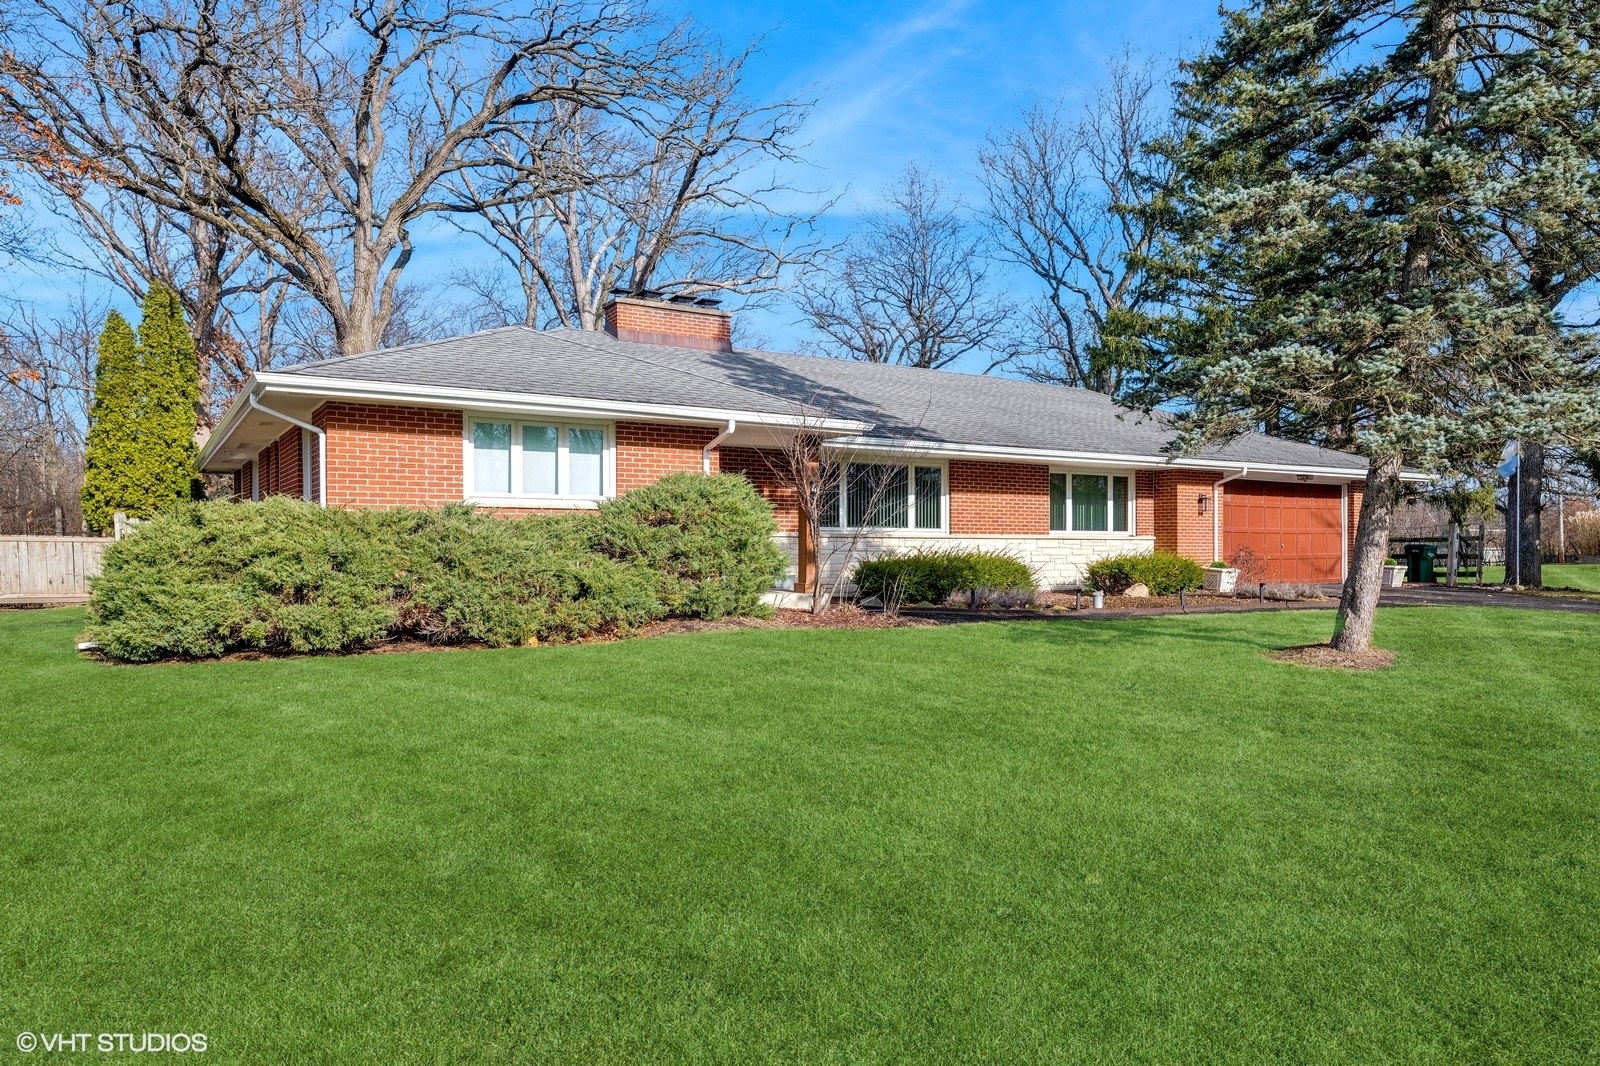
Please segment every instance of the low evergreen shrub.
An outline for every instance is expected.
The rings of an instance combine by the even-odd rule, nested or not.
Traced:
[[[981,589],[996,592],[1031,592],[1036,588],[1033,573],[1027,565],[1012,557],[1001,553],[951,549],[947,550],[926,550],[903,554],[890,554],[858,563],[851,577],[862,597],[882,597],[898,588],[902,602],[941,604],[957,592]]]
[[[557,642],[622,631],[667,616],[712,618],[760,611],[759,595],[783,574],[787,558],[770,540],[774,525],[770,509],[742,477],[678,475],[604,505],[597,514],[500,519],[459,505],[436,510],[338,510],[276,497],[259,504],[205,503],[182,506],[151,520],[107,550],[102,575],[93,581],[88,634],[109,657],[130,661],[216,656],[243,649],[303,652],[354,650],[397,637],[510,646],[536,641]]]
[[[611,559],[643,566],[659,577],[658,594],[670,614],[706,618],[751,614],[758,610],[760,594],[771,588],[788,567],[787,555],[771,540],[777,529],[770,507],[744,477],[736,475],[704,476],[685,473],[671,475],[601,505],[595,547]]]
[[[1112,595],[1119,595],[1135,584],[1145,584],[1152,595],[1172,595],[1179,591],[1200,588],[1204,583],[1203,569],[1190,559],[1172,553],[1156,552],[1147,555],[1127,554],[1108,557],[1092,563],[1087,570],[1087,587]]]

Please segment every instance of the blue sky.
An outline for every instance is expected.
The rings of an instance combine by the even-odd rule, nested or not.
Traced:
[[[760,48],[749,64],[746,91],[756,101],[795,96],[818,102],[803,138],[808,165],[790,177],[798,185],[840,198],[827,223],[829,239],[842,239],[863,213],[874,209],[884,186],[913,160],[938,174],[965,203],[977,202],[976,151],[988,131],[1014,120],[1032,100],[1081,100],[1102,79],[1109,59],[1126,47],[1158,59],[1194,52],[1216,32],[1216,7],[1205,0],[1072,0],[1066,2],[939,0],[930,3],[764,2],[757,0],[659,0],[664,15],[691,18],[716,32],[731,49],[760,38]],[[439,283],[455,268],[486,260],[482,248],[443,229],[423,237],[407,277],[414,282]],[[18,263],[0,285],[21,300],[47,306],[77,287],[77,280]],[[806,334],[793,311],[782,306],[746,312],[756,336],[777,347],[794,348]]]
[[[844,233],[859,214],[873,209],[884,186],[912,160],[933,170],[968,204],[980,198],[975,176],[977,150],[988,131],[1012,121],[1034,100],[1081,100],[1103,78],[1108,60],[1126,47],[1157,59],[1192,53],[1213,36],[1219,26],[1215,4],[1200,0],[1068,0],[1064,2],[973,0],[874,3],[818,2],[789,4],[716,0],[669,7],[716,29],[730,44],[761,38],[761,48],[750,64],[748,89],[755,97],[813,96],[818,106],[805,136],[811,169],[796,180],[843,195],[830,228]],[[779,347],[790,347],[803,336],[793,311],[752,311],[756,331]]]

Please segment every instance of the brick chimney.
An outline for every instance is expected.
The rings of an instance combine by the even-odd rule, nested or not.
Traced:
[[[718,309],[716,300],[708,298],[680,297],[665,299],[634,296],[616,296],[604,307],[605,330],[617,339],[719,352],[731,352],[731,313]]]

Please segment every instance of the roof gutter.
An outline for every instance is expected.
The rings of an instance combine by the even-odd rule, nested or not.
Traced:
[[[1220,488],[1227,482],[1248,476],[1250,468],[1246,464],[1238,472],[1222,478],[1213,483],[1212,503],[1213,529],[1213,560],[1222,560],[1222,551],[1220,522],[1221,514],[1221,498]]]
[[[737,419],[729,418],[724,430],[706,444],[702,451],[702,472],[707,475],[712,474],[711,459],[711,452],[736,431],[737,427]]]
[[[861,433],[870,429],[870,424],[859,420],[836,418],[808,419],[803,412],[792,414],[632,401],[613,401],[579,397],[431,386],[372,383],[286,372],[256,372],[256,380],[266,391],[323,398],[385,402],[480,411],[535,412],[554,416],[629,419],[683,423],[702,423],[734,418],[746,425],[779,428],[806,428],[824,432]]]
[[[246,394],[248,406],[269,416],[280,419],[304,430],[308,430],[318,437],[318,504],[326,508],[327,484],[327,471],[326,464],[327,454],[325,430],[262,405],[256,398],[253,389]]]
[[[831,438],[823,444],[828,450],[934,457],[959,457],[980,460],[1093,465],[1103,467],[1143,469],[1183,469],[1225,472],[1240,470],[1240,460],[1183,457],[1179,458],[1106,452],[1063,451],[1015,446],[990,446],[856,436]],[[1245,468],[1260,473],[1307,475],[1348,481],[1361,480],[1365,475],[1365,467],[1340,468],[1291,463],[1252,462]],[[1402,475],[1405,480],[1429,480],[1425,474]]]

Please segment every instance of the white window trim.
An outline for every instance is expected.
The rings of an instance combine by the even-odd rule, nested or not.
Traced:
[[[823,534],[844,534],[864,531],[873,535],[891,537],[923,537],[948,535],[950,515],[950,489],[948,464],[945,460],[882,458],[871,456],[859,456],[852,459],[840,461],[839,484],[839,507],[840,525],[822,526]],[[884,527],[874,526],[854,527],[843,524],[848,512],[845,488],[849,467],[852,463],[860,465],[903,466],[907,469],[908,503],[908,520],[914,524],[905,527]],[[940,471],[941,504],[940,509],[940,524],[937,528],[915,526],[916,502],[915,471],[916,467],[935,468]]]
[[[1068,539],[1130,539],[1138,536],[1138,484],[1136,471],[1129,469],[1088,468],[1052,465],[1049,469],[1051,475],[1066,474],[1066,515],[1070,523],[1072,512],[1071,480],[1073,475],[1103,476],[1108,478],[1108,510],[1110,506],[1110,477],[1127,477],[1129,486],[1127,524],[1127,530],[1084,531],[1074,530],[1050,530],[1050,537]]]
[[[577,419],[528,417],[518,417],[501,413],[468,411],[463,413],[463,502],[485,506],[577,509],[593,508],[615,495],[616,477],[616,440],[614,423]],[[515,491],[523,482],[522,429],[523,425],[554,426],[559,427],[558,448],[558,484],[568,484],[568,459],[567,430],[571,428],[603,429],[602,474],[602,494],[596,495],[559,493],[555,494],[532,494]],[[510,483],[514,490],[505,494],[477,492],[473,484],[475,464],[473,437],[474,422],[511,424],[511,460]]]

